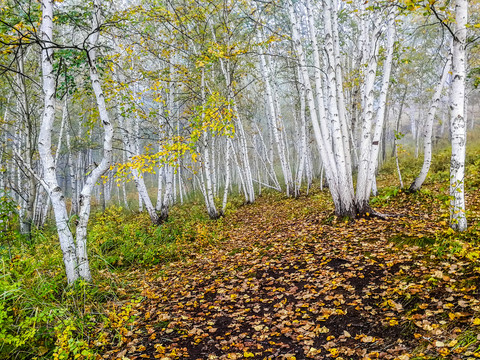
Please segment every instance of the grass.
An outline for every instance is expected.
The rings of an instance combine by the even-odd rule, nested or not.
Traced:
[[[223,220],[213,221],[208,218],[201,203],[193,202],[187,205],[173,207],[168,220],[160,226],[152,226],[147,214],[130,212],[118,206],[110,206],[103,212],[97,212],[92,216],[89,226],[88,237],[90,264],[94,280],[92,284],[80,282],[68,287],[65,280],[62,257],[55,229],[50,223],[42,229],[35,229],[30,243],[25,242],[16,232],[11,232],[7,243],[0,248],[0,359],[18,358],[57,359],[92,359],[96,356],[88,344],[93,336],[100,344],[103,336],[95,329],[101,323],[113,330],[122,328],[130,317],[128,309],[118,313],[109,305],[137,296],[141,292],[140,285],[144,270],[157,266],[164,266],[208,249],[222,239]],[[227,211],[232,212],[240,200],[234,199]]]

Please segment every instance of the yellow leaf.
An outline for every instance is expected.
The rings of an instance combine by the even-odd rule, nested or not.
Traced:
[[[392,326],[398,325],[399,323],[396,319],[392,319],[389,321],[389,325]]]
[[[473,325],[477,325],[476,326],[480,325],[480,319],[479,318],[475,318],[473,321]]]
[[[254,357],[254,354],[250,352],[245,351],[244,354],[244,356],[245,358]]]
[[[339,352],[337,348],[331,348],[327,350],[330,352],[331,356],[335,357],[338,356]]]

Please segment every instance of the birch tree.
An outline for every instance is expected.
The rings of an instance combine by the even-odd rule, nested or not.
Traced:
[[[79,278],[78,261],[74,238],[68,223],[69,219],[66,206],[63,192],[57,181],[57,176],[51,149],[53,125],[55,117],[55,75],[53,67],[53,48],[47,44],[53,43],[53,14],[54,0],[42,0],[42,14],[41,39],[44,44],[41,51],[42,79],[44,98],[44,109],[41,122],[38,140],[38,146],[40,158],[43,168],[43,174],[42,183],[49,195],[53,206],[58,234],[61,248],[63,253],[63,258],[68,282],[72,283]]]
[[[57,180],[57,168],[52,151],[52,134],[55,115],[55,102],[56,78],[53,66],[53,20],[54,0],[42,0],[42,25],[41,29],[42,51],[42,77],[44,97],[44,108],[38,140],[38,147],[43,170],[42,184],[48,193],[51,200],[64,261],[68,282],[72,283],[79,278],[88,281],[92,281],[89,265],[87,250],[87,226],[90,214],[92,192],[97,181],[110,167],[112,156],[113,127],[105,103],[105,98],[97,68],[97,50],[100,27],[100,5],[98,1],[94,1],[93,22],[92,32],[87,40],[88,65],[91,84],[95,96],[99,117],[104,130],[103,151],[103,156],[100,162],[85,179],[79,198],[79,212],[75,239],[69,225],[69,219],[64,194]]]
[[[456,0],[455,5],[455,20],[452,57],[452,79],[450,103],[450,122],[452,150],[450,168],[450,194],[451,198],[450,215],[450,225],[453,229],[464,232],[467,228],[467,222],[465,210],[465,166],[466,144],[466,135],[467,125],[465,119],[465,88],[466,66],[466,42],[467,34],[468,0]]]
[[[442,76],[435,89],[431,104],[425,121],[423,138],[424,144],[424,159],[421,171],[409,187],[410,192],[415,192],[419,190],[423,184],[428,174],[431,165],[432,157],[432,136],[434,121],[437,109],[439,105],[443,88],[451,69],[451,56],[449,55],[443,69]]]

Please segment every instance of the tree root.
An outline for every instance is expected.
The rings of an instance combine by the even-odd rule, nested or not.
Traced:
[[[390,218],[398,218],[403,216],[405,215],[397,214],[386,214],[378,212],[372,209],[369,216],[379,218],[383,220],[387,220]]]

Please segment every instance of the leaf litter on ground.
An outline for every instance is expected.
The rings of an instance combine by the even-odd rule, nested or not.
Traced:
[[[148,280],[143,283],[142,301],[131,303],[131,322],[103,348],[104,358],[135,359],[245,359],[426,359],[430,358],[471,359],[480,357],[480,343],[479,264],[475,246],[453,241],[437,247],[436,253],[431,248],[440,235],[453,237],[445,221],[446,211],[439,200],[433,196],[397,194],[394,200],[384,203],[381,211],[397,215],[388,219],[362,219],[349,223],[333,219],[326,194],[318,192],[298,199],[284,199],[271,195],[262,196],[255,204],[243,207],[229,218],[225,227],[226,242],[185,262],[177,262],[166,268],[150,270]],[[471,197],[475,207],[479,204]]]

